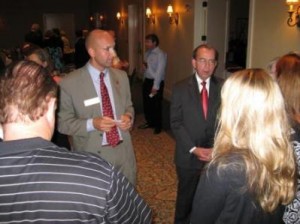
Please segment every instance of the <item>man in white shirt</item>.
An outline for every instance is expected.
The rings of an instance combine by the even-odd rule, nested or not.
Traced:
[[[138,127],[141,129],[150,128],[154,128],[154,134],[158,134],[161,132],[162,124],[162,104],[164,85],[165,72],[166,68],[167,58],[166,53],[162,51],[159,47],[159,38],[154,34],[150,34],[146,36],[146,40],[145,44],[147,50],[145,54],[144,70],[143,95],[143,103],[145,119],[147,121],[142,125]]]

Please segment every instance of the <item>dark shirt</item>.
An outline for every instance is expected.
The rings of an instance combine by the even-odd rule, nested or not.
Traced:
[[[96,155],[85,153],[70,152],[65,149],[60,148],[48,141],[38,138],[1,142],[0,145],[0,223],[7,223],[107,223],[119,223],[138,224],[151,223],[151,210],[144,201],[137,193],[134,188],[122,174],[101,158]]]
[[[294,127],[292,131],[292,135],[291,137],[297,161],[298,169],[298,177],[297,182],[298,184],[296,196],[295,198],[286,208],[283,219],[286,224],[299,224],[300,222],[300,174],[300,127],[298,124],[298,127]]]
[[[85,44],[85,38],[79,38],[75,44],[74,62],[76,67],[76,68],[80,68],[84,66],[87,62],[89,59],[89,55],[86,49]]]
[[[34,31],[36,32],[31,31],[25,35],[25,42],[27,42],[37,45],[37,46],[42,47],[43,45],[43,35],[41,31]]]
[[[258,203],[253,198],[244,186],[246,186],[246,180],[244,168],[244,164],[241,158],[237,156],[232,156],[229,160],[227,167],[223,169],[218,173],[216,168],[214,165],[209,168],[204,175],[201,176],[194,199],[191,220],[191,224],[196,224],[200,223],[207,224],[274,224],[283,223],[282,218],[284,210],[284,206],[279,206],[274,212],[270,213],[264,212]]]

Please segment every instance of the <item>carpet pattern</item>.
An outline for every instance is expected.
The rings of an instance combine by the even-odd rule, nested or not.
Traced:
[[[137,181],[137,189],[141,196],[144,198],[151,208],[153,213],[153,224],[169,224],[173,223],[174,217],[176,194],[177,182],[175,168],[173,160],[174,156],[175,142],[169,134],[164,131],[157,135],[153,135],[153,129],[146,129],[142,130],[137,128],[137,126],[143,123],[143,115],[137,115],[132,133],[132,139],[136,155],[138,172]]]

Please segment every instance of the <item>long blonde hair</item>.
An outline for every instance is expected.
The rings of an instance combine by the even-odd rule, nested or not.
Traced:
[[[295,184],[296,166],[293,150],[290,144],[289,137],[290,129],[287,116],[284,105],[284,101],[277,83],[262,69],[247,69],[235,73],[227,79],[222,89],[221,96],[222,101],[218,132],[215,141],[211,164],[216,164],[219,170],[225,168],[231,164],[226,161],[226,157],[231,154],[238,154],[243,158],[245,166],[245,173],[247,180],[247,184],[246,189],[253,195],[264,211],[269,212],[273,211],[280,204],[287,204],[294,198],[296,182]]]

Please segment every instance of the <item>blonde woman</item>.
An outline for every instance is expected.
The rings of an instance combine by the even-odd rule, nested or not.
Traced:
[[[206,171],[206,175],[203,175],[199,182],[194,200],[191,220],[191,224],[202,223],[207,224],[211,223],[246,224],[272,224],[281,223],[284,209],[284,205],[288,204],[293,198],[295,193],[295,184],[296,166],[293,151],[289,137],[290,129],[282,95],[278,85],[263,69],[247,69],[235,73],[226,80],[221,93],[221,108],[218,132],[216,138],[211,161]]]
[[[297,157],[298,169],[298,176],[299,178],[300,162],[300,56],[294,53],[290,53],[280,58],[277,64],[278,76],[278,83],[282,91],[285,100],[288,113],[292,127],[292,141],[295,153]],[[289,224],[296,223],[300,223],[300,181],[298,178],[298,191],[295,198],[292,203],[287,206],[284,215],[283,219],[285,223]]]

